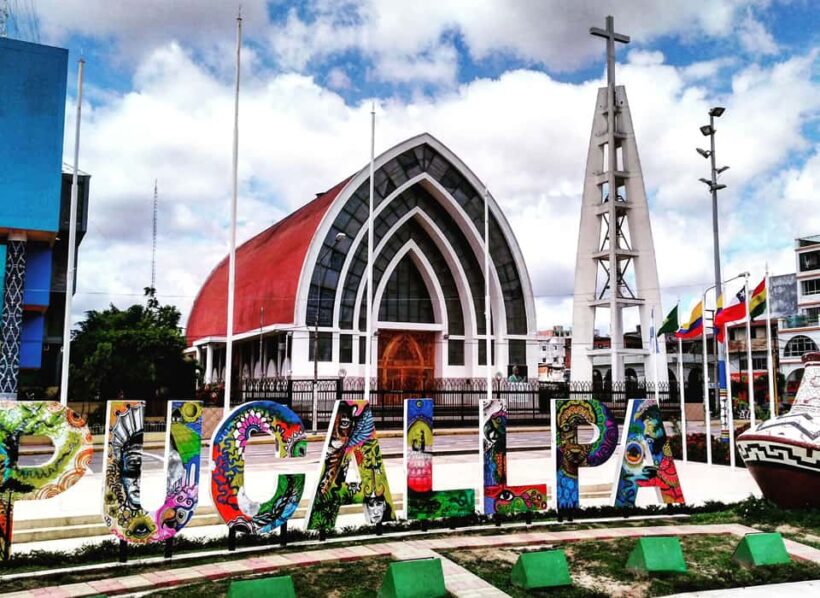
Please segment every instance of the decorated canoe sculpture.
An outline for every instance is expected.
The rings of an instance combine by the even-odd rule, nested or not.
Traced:
[[[792,407],[788,413],[769,420],[741,434],[737,440],[739,452],[765,497],[784,508],[820,507],[820,353],[815,352],[803,355],[804,374]]]

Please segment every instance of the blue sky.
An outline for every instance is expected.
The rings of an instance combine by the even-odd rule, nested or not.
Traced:
[[[693,149],[704,141],[697,131],[711,105],[727,106],[717,137],[719,162],[731,165],[721,197],[721,237],[724,269],[761,275],[767,261],[776,273],[793,271],[793,237],[820,233],[817,198],[820,161],[817,9],[812,1],[737,0],[714,2],[461,0],[307,0],[300,2],[243,1],[244,31],[240,166],[240,239],[256,233],[366,164],[369,102],[378,102],[377,152],[426,129],[453,149],[490,187],[510,221],[524,253],[537,299],[539,327],[570,323],[576,238],[585,159],[595,94],[603,76],[603,41],[588,35],[589,26],[603,27],[606,14],[614,14],[617,31],[633,36],[630,45],[619,48],[618,82],[627,85],[651,209],[664,304],[688,303],[711,278],[709,193],[697,179],[708,174],[708,165]],[[236,3],[189,0],[112,3],[101,0],[13,1],[21,17],[12,23],[11,36],[68,47],[72,59],[69,88],[75,88],[74,61],[82,53],[87,61],[81,168],[93,174],[90,230],[81,250],[77,311],[138,300],[150,274],[150,202],[154,178],[159,179],[161,205],[158,267],[160,299],[178,304],[185,314],[205,276],[226,250],[230,177],[231,100]],[[65,156],[70,156],[74,105],[69,99]],[[32,29],[29,11],[37,14],[38,28]]]

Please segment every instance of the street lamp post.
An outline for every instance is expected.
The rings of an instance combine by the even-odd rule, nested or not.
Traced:
[[[314,368],[312,388],[312,433],[318,433],[318,340],[320,311],[323,285],[319,285],[317,295],[317,302],[314,320],[313,351],[313,362]],[[326,248],[319,256],[317,260],[317,265],[320,269],[321,274],[320,279],[322,278],[327,267],[324,262],[327,257],[336,247],[340,242],[348,237],[344,232],[338,232],[332,245]]]
[[[710,118],[709,125],[700,126],[701,133],[710,138],[710,150],[704,150],[697,147],[697,152],[702,156],[711,160],[711,179],[702,178],[699,180],[710,188],[712,202],[713,246],[714,260],[714,277],[716,293],[719,297],[722,293],[719,232],[719,221],[717,197],[717,190],[725,189],[726,185],[717,183],[718,175],[728,169],[728,166],[717,168],[716,164],[714,119],[721,116],[726,111],[724,107],[717,106],[710,109],[708,113]],[[714,337],[716,361],[715,366],[715,381],[718,388],[725,394],[725,381],[721,373],[725,359],[723,347]],[[722,433],[729,430],[722,428]],[[720,407],[725,410],[725,404]],[[721,418],[722,423],[726,418]]]

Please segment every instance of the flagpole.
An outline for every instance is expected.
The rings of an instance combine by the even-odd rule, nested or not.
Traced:
[[[729,459],[731,468],[735,468],[735,444],[734,440],[735,436],[734,424],[733,403],[731,386],[730,363],[730,359],[728,333],[728,325],[727,323],[723,341],[724,347],[724,352],[726,359],[724,364],[726,381],[727,396],[726,407],[727,421],[729,436]]]
[[[367,252],[367,298],[366,331],[367,337],[365,345],[366,358],[365,365],[365,375],[364,398],[369,401],[371,392],[373,330],[372,326],[373,296],[373,263],[374,241],[373,223],[374,203],[374,181],[375,139],[375,102],[371,103],[371,133],[369,179],[368,241]]]
[[[653,347],[654,352],[653,357],[654,383],[654,397],[659,409],[660,407],[660,402],[658,384],[658,363],[657,365],[659,350],[657,336],[655,325],[654,310],[654,305],[651,309],[651,327]]]
[[[704,396],[704,411],[706,440],[707,462],[708,466],[712,464],[711,427],[711,418],[709,390],[709,380],[707,350],[707,339],[705,318],[706,308],[706,296],[709,289],[703,292],[702,305],[702,312],[701,316],[702,320],[702,341]]]
[[[488,400],[492,399],[491,348],[491,326],[489,266],[489,192],[485,185],[484,192],[484,261],[485,295],[485,322],[486,364],[486,392]]]
[[[235,78],[233,149],[231,218],[227,317],[226,344],[226,369],[225,390],[223,402],[223,415],[227,415],[230,409],[232,386],[233,346],[236,257],[236,232],[238,185],[238,153],[239,119],[240,62],[241,54],[242,26],[241,7],[237,17],[236,69]]]
[[[764,284],[764,290],[766,294],[766,321],[767,343],[767,362],[768,376],[769,406],[770,410],[769,419],[775,418],[775,387],[772,346],[771,319],[769,288],[769,278],[768,263],[766,265]]]
[[[749,296],[749,272],[744,274],[744,289],[746,312],[747,361],[748,371],[747,391],[750,414],[750,426],[753,430],[756,425],[755,403],[753,378],[754,374],[754,369],[752,360],[751,333],[750,294]]]
[[[678,379],[680,400],[681,418],[682,450],[682,455],[684,463],[688,461],[687,448],[687,439],[684,384],[683,379],[683,357],[682,340],[679,336],[678,341]]]
[[[81,110],[83,93],[84,59],[80,58],[78,62],[78,83],[76,117],[74,157],[72,183],[70,201],[68,251],[66,278],[66,288],[63,337],[63,347],[60,392],[60,401],[63,406],[68,406],[68,395],[71,331],[71,318],[76,262],[76,229],[78,194],[78,160],[80,140]]]

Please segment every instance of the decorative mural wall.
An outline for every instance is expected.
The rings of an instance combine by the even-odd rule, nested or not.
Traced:
[[[248,497],[244,487],[245,455],[249,440],[256,435],[272,435],[276,440],[276,449],[280,458],[296,458],[305,456],[307,447],[305,431],[301,419],[288,407],[272,401],[255,401],[238,406],[219,425],[213,435],[211,457],[211,494],[214,505],[222,518],[231,530],[254,534],[269,533],[283,524],[292,516],[299,504],[304,490],[305,474],[279,474],[275,494],[262,504]]]
[[[634,507],[638,490],[643,487],[656,488],[658,499],[667,504],[684,503],[684,497],[672,454],[669,438],[666,434],[659,406],[655,399],[631,399],[628,405],[625,422],[623,440],[623,457],[621,465],[617,470],[615,483],[613,487],[614,505],[620,507]],[[651,464],[646,463],[647,458],[651,458]]]
[[[475,491],[471,489],[445,490],[433,490],[433,462],[434,426],[433,421],[434,403],[433,399],[407,399],[404,404],[405,439],[404,462],[406,477],[406,490],[405,494],[406,514],[407,519],[430,519],[467,516],[475,513]]]
[[[341,506],[347,504],[363,504],[366,521],[371,524],[395,520],[395,512],[370,405],[368,400],[341,400],[335,402],[330,428],[326,437],[322,456],[318,485],[311,502],[308,517],[308,529],[328,530],[334,527]],[[354,456],[357,463],[360,482],[347,482],[349,462]]]
[[[56,402],[26,402],[0,401],[0,498],[0,552],[4,559],[8,558],[12,539],[13,510],[15,501],[48,499],[58,495],[77,483],[86,472],[93,456],[92,437],[82,418],[74,411]],[[55,446],[52,458],[43,465],[28,467],[18,467],[19,444],[22,436],[47,436]]]
[[[483,399],[480,406],[481,446],[483,469],[484,513],[488,515],[497,513],[504,514],[532,511],[546,510],[548,506],[546,485],[533,485],[511,486],[507,484],[507,471],[506,432],[508,415],[505,402],[498,399]]]
[[[121,540],[135,544],[145,544],[164,541],[172,538],[191,521],[197,506],[201,463],[202,406],[200,401],[173,401],[168,403],[165,462],[166,466],[166,495],[162,506],[154,511],[146,511],[141,504],[141,484],[145,401],[109,401],[104,460],[105,474],[103,492],[103,518],[110,531]]]
[[[26,243],[22,241],[7,241],[6,262],[0,266],[4,268],[5,287],[3,291],[2,302],[2,314],[0,318],[0,398],[16,398],[19,371],[21,342],[23,323],[23,302],[26,267]]]
[[[615,450],[618,440],[618,426],[607,407],[595,399],[555,400],[556,468],[556,486],[557,508],[561,510],[578,508],[580,495],[578,472],[580,467],[592,467],[600,465],[610,458]],[[580,443],[578,436],[578,428],[585,425],[591,426],[597,430],[596,438],[590,443]]]

